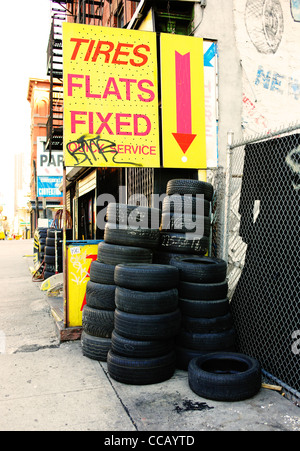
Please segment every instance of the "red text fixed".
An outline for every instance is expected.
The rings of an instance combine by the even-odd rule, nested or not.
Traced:
[[[150,134],[152,127],[150,119],[145,115],[139,114],[107,113],[105,117],[99,111],[98,113],[82,111],[71,111],[71,133],[74,134],[79,133],[78,130],[79,126],[83,126],[85,133],[88,127],[88,133],[92,135],[101,135],[104,131],[111,136],[115,135],[122,136],[146,136]],[[96,119],[98,123],[96,127]]]

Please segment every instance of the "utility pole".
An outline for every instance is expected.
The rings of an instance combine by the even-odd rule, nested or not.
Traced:
[[[33,160],[34,177],[35,185],[35,193],[36,197],[35,201],[36,205],[36,214],[35,214],[36,230],[38,227],[39,212],[38,197],[38,190],[37,177],[36,162],[37,161]]]

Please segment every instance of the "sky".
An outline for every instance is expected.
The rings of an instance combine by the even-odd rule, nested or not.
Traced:
[[[29,78],[48,78],[46,73],[47,59],[46,53],[50,31],[51,0],[16,0],[12,1],[2,1],[0,20],[0,134],[1,138],[0,149],[0,205],[4,205],[3,214],[12,215],[13,211],[14,187],[14,155],[21,152],[25,152],[25,158],[30,158],[31,147],[30,140],[30,107],[27,97]]]

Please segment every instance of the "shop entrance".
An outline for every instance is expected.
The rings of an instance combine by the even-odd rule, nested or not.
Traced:
[[[78,236],[80,240],[91,240],[96,239],[96,222],[95,199],[95,191],[92,191],[79,198],[78,208],[79,210],[79,231]]]

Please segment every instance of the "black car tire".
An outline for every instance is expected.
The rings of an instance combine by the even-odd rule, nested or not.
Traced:
[[[230,402],[248,399],[256,395],[259,391],[261,387],[261,366],[259,362],[249,356],[237,353],[230,353],[218,352],[195,358],[191,361],[188,368],[188,375],[190,388],[198,395],[204,398],[219,401],[228,401]]]
[[[95,309],[85,305],[83,309],[82,319],[83,329],[88,334],[93,336],[107,338],[111,338],[111,335],[114,328],[114,312],[110,311]]]
[[[115,293],[115,301],[116,307],[120,310],[128,313],[141,314],[157,314],[166,313],[174,311],[178,308],[178,290],[175,288],[169,290],[156,292],[149,291],[147,292],[133,290],[117,286]]]
[[[175,352],[172,352],[166,355],[153,358],[143,358],[137,359],[120,356],[110,350],[107,359],[107,366],[109,375],[115,380],[124,384],[139,385],[145,385],[159,383],[169,379],[172,377],[175,371],[175,363],[176,359]]]
[[[179,298],[179,305],[182,315],[199,318],[213,318],[218,316],[222,316],[226,315],[229,311],[230,307],[229,300],[228,298],[217,300],[213,300],[209,301],[205,300],[194,300]]]
[[[104,234],[104,239],[106,243],[112,244],[132,246],[154,249],[158,248],[160,235],[158,229],[147,229],[135,228],[124,226],[119,226],[107,223],[105,227]]]
[[[231,329],[233,326],[233,319],[230,312],[225,315],[211,318],[199,318],[182,315],[182,326],[187,332],[194,333],[204,334],[209,333],[216,333]]]
[[[181,281],[199,283],[218,283],[226,281],[227,269],[227,263],[223,260],[216,258],[201,256],[197,256],[185,257],[175,256],[169,263],[177,268],[178,268],[180,276]]]
[[[88,358],[92,360],[107,362],[107,355],[111,347],[111,338],[107,338],[91,336],[84,331],[82,332],[81,341],[83,355]]]
[[[116,285],[122,287],[135,290],[148,291],[165,291],[174,288],[178,288],[179,278],[179,273],[177,268],[167,265],[141,264],[131,263],[133,264],[123,264],[117,265],[115,269],[114,280]]]
[[[214,190],[212,184],[205,182],[197,180],[189,179],[173,179],[168,182],[166,191],[167,195],[180,194],[192,194],[194,195],[199,194],[203,194],[206,200],[211,201],[213,197]]]
[[[48,229],[47,233],[47,237],[50,238],[51,238],[55,239],[55,235],[56,237],[56,234],[58,239],[62,239],[63,235],[63,229],[57,229],[51,228],[53,229]]]
[[[105,263],[109,265],[116,265],[124,263],[152,263],[153,255],[150,249],[142,248],[143,247],[125,246],[117,245],[101,242],[98,247],[98,261]]]
[[[210,236],[210,218],[206,216],[189,215],[169,213],[162,213],[161,231],[168,231],[180,233],[195,233],[199,228],[203,232],[203,236]]]
[[[160,356],[167,354],[173,350],[174,350],[174,339],[167,340],[153,341],[149,341],[135,340],[124,337],[120,335],[114,330],[112,334],[111,343],[111,348],[114,353],[120,355],[127,357],[148,358]]]
[[[198,350],[191,349],[185,348],[179,345],[178,344],[175,348],[176,358],[176,368],[182,370],[187,371],[188,369],[189,364],[191,360],[197,357],[200,357],[207,354],[207,352],[202,352]]]
[[[235,344],[236,335],[235,330],[231,328],[231,329],[216,333],[193,333],[187,332],[183,328],[177,338],[177,344],[189,349],[193,349],[198,350],[202,352],[212,352],[219,351],[230,348],[234,348]]]
[[[153,263],[156,264],[170,265],[171,260],[175,257],[187,257],[193,256],[197,257],[197,255],[189,254],[182,254],[171,252],[165,252],[155,251],[153,257]]]
[[[91,263],[90,272],[90,281],[96,283],[112,285],[114,285],[114,276],[115,266],[113,265],[108,265],[104,263],[98,261],[94,261]]]
[[[117,309],[115,311],[115,329],[118,334],[124,337],[134,339],[145,341],[146,340],[154,341],[174,338],[180,332],[181,316],[179,309],[178,309],[173,312],[163,314],[149,315],[134,314],[121,311]]]
[[[44,274],[44,280],[46,280],[55,275],[55,272],[49,271],[45,271]]]
[[[191,214],[205,216],[209,217],[211,209],[211,203],[207,200],[203,199],[202,197],[198,197],[190,195],[182,195],[174,194],[171,196],[166,196],[163,201],[162,208],[162,213],[175,213]]]
[[[156,224],[159,228],[161,211],[159,209],[140,206],[123,204],[115,203],[110,203],[107,208],[106,218],[108,223],[120,224],[127,225],[137,225],[141,224],[141,227],[152,228],[151,224]]]
[[[209,245],[209,238],[205,236],[201,237],[195,236],[193,238],[189,238],[189,234],[172,232],[164,232],[162,231],[160,235],[160,250],[162,251],[178,253],[189,254],[204,255],[207,253]]]
[[[46,255],[51,256],[55,256],[55,247],[53,246],[45,246],[44,250],[45,254]],[[61,257],[62,255],[62,248],[63,247],[59,246],[57,248],[57,255]],[[41,249],[42,251],[42,248]]]
[[[86,288],[86,302],[89,307],[96,309],[105,310],[109,310],[113,311],[115,308],[115,291],[116,287],[115,285],[111,285],[96,283],[89,281],[88,280]]]
[[[193,300],[212,300],[223,299],[227,297],[228,291],[228,282],[226,281],[215,283],[201,283],[187,282],[181,281],[179,287],[179,293],[181,298]]]
[[[55,266],[56,262],[56,257],[54,255],[50,255],[50,256],[45,254],[45,263],[51,265]],[[57,257],[57,263],[59,267],[62,263],[62,257],[63,256],[59,255]]]

